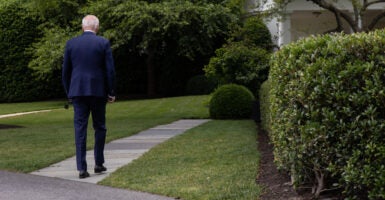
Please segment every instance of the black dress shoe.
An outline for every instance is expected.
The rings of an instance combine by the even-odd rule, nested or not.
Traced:
[[[96,165],[94,169],[94,172],[97,173],[101,173],[107,170],[107,168],[102,165],[98,166],[100,165]]]
[[[82,179],[89,177],[91,175],[86,171],[80,171],[79,174],[79,178]]]

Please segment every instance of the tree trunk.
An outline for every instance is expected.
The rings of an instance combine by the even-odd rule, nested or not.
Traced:
[[[313,170],[315,174],[316,180],[317,181],[313,188],[313,193],[315,198],[318,199],[325,186],[324,177],[325,179],[325,177],[322,171],[317,169],[315,169]]]

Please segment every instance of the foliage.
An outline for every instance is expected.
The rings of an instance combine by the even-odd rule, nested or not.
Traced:
[[[54,79],[50,81],[60,82],[61,78],[60,76],[55,76],[56,72],[61,70],[64,48],[67,40],[79,33],[81,20],[81,16],[79,10],[86,2],[83,0],[33,0],[24,5],[28,10],[41,20],[38,28],[43,34],[41,37],[37,38],[30,48],[27,49],[32,56],[32,60],[28,64],[29,68],[34,70],[38,80]]]
[[[273,45],[272,38],[271,34],[268,28],[260,16],[253,16],[253,17],[249,17],[244,20],[243,25],[237,29],[235,29],[232,37],[234,37],[229,40],[232,42],[236,41],[235,42],[239,41],[243,42],[244,45],[250,47],[259,47],[269,51],[272,50]]]
[[[92,2],[85,12],[95,13],[103,19],[105,24],[102,28],[103,33],[112,41],[114,49],[127,44],[133,45],[132,48],[145,54],[154,47],[161,56],[167,48],[176,48],[177,55],[182,55],[192,59],[198,54],[212,54],[216,38],[226,36],[228,29],[228,24],[237,21],[236,16],[232,14],[228,8],[218,5],[208,4],[200,5],[196,5],[188,1],[167,1],[149,4],[142,1],[127,1],[121,2],[113,0],[105,0]],[[176,40],[176,44],[172,43]]]
[[[201,73],[201,68],[197,68],[211,56],[216,48],[223,43],[229,31],[229,24],[237,22],[238,18],[230,9],[220,5],[208,4],[194,4],[188,1],[171,1],[155,3],[148,3],[144,1],[128,1],[101,0],[89,2],[87,7],[81,9],[79,13],[92,13],[98,16],[101,21],[100,34],[110,39],[114,53],[117,71],[118,88],[122,88],[120,91],[125,91],[123,87],[129,87],[135,80],[135,85],[144,84],[136,82],[148,80],[147,87],[158,87],[174,89],[179,85],[184,86],[191,74]],[[51,70],[60,68],[60,63],[65,42],[69,37],[74,36],[76,32],[73,23],[58,29],[56,25],[48,25],[49,29],[44,29],[45,35],[35,46],[38,50],[34,54],[34,60],[30,63],[30,67],[39,71],[41,77]],[[174,78],[172,83],[163,80],[170,79],[170,75]],[[182,69],[179,61],[186,63]],[[121,84],[128,84],[125,86],[121,87]],[[79,21],[75,24],[79,27]],[[55,46],[54,51],[51,46]],[[147,73],[147,77],[142,76]]]
[[[137,93],[142,93],[143,88],[153,85],[166,94],[170,93],[166,89],[180,90],[179,94],[183,93],[187,81],[191,76],[202,73],[202,67],[213,54],[215,50],[224,43],[228,36],[232,24],[239,22],[239,3],[243,0],[217,1],[198,1],[194,3],[187,1],[147,1],[98,0],[94,1],[76,0],[32,0],[27,2],[14,0],[23,3],[13,4],[8,1],[0,3],[5,10],[6,5],[16,5],[20,12],[15,13],[10,11],[8,15],[28,22],[30,29],[26,31],[20,31],[21,26],[14,27],[8,26],[10,31],[15,31],[22,34],[35,33],[33,37],[25,37],[17,42],[28,41],[28,44],[18,45],[18,53],[26,55],[22,58],[14,59],[9,51],[2,51],[4,59],[25,62],[17,65],[24,73],[32,77],[26,77],[32,85],[37,85],[48,94],[61,97],[60,74],[62,54],[66,40],[79,34],[81,17],[86,14],[92,13],[98,16],[101,22],[100,34],[110,39],[116,63],[117,78],[119,91]],[[22,94],[33,99],[45,97],[28,94],[34,91],[22,92],[13,89],[8,91],[2,90],[7,95],[16,96]],[[6,37],[1,37],[6,42],[2,45],[12,45]],[[14,84],[10,81],[2,81],[2,85],[9,84]],[[19,82],[27,85],[28,81],[17,80]],[[153,68],[142,68],[152,64]],[[28,100],[22,96],[19,100]],[[3,61],[0,61],[0,65],[4,66]],[[11,94],[14,90],[18,94]],[[14,73],[12,77],[18,77]],[[22,86],[26,89],[30,86]]]
[[[37,30],[36,32],[35,25],[39,22],[34,19],[29,18],[23,14],[27,11],[19,6],[21,5],[15,2],[6,4],[0,6],[0,11],[1,17],[0,21],[1,35],[1,43],[0,43],[2,51],[1,50],[0,63],[1,67],[4,69],[5,65],[14,65],[19,62],[26,62],[22,59],[20,59],[24,53],[24,49],[30,44],[32,40],[40,34]]]
[[[187,83],[186,90],[186,94],[194,95],[203,94],[208,94],[214,91],[214,90],[217,86],[217,83],[212,79],[205,77],[207,76],[202,75],[198,75],[189,79],[189,80]]]
[[[268,80],[266,80],[261,86],[259,93],[260,110],[261,116],[261,128],[269,132],[271,132],[270,127],[271,127],[271,123],[270,104],[270,81]]]
[[[251,17],[246,19],[243,25],[237,29],[234,30],[232,37],[227,44],[215,51],[216,55],[210,59],[209,64],[204,67],[204,70],[207,76],[218,80],[219,84],[224,84],[233,83],[243,85],[252,91],[256,95],[258,95],[258,91],[262,82],[266,80],[268,75],[270,54],[273,45],[272,44],[271,35],[268,29],[261,19],[257,17]]]
[[[232,84],[227,84],[221,86],[215,90],[210,101],[209,105],[209,109],[210,117],[216,119],[229,119],[246,118],[250,118],[252,111],[252,105],[255,99],[253,94],[245,87],[240,85]]]
[[[216,50],[216,56],[211,58],[209,63],[204,69],[207,76],[212,78],[217,79],[220,84],[226,84],[231,83],[243,85],[245,86],[255,94],[257,94],[261,83],[267,79],[269,68],[269,63],[270,53],[262,48],[254,47],[248,47],[244,45],[240,42],[234,42],[221,48]]]
[[[0,102],[11,101],[33,100],[38,98],[40,94],[39,87],[41,83],[33,81],[34,77],[31,70],[27,68],[28,62],[30,58],[29,54],[25,52],[25,49],[29,47],[36,37],[39,37],[40,33],[36,28],[39,23],[39,21],[35,19],[27,17],[27,10],[21,7],[21,5],[15,1],[16,2],[9,2],[0,6],[0,55]]]
[[[383,199],[385,195],[385,182],[383,178],[385,174],[385,156],[384,152],[385,140],[383,136],[385,129],[385,91],[385,56],[383,52],[385,45],[385,31],[348,35],[342,34],[308,38],[284,47],[273,56],[269,80],[271,81],[271,118],[274,122],[271,127],[271,138],[274,145],[275,160],[279,167],[288,170],[297,186],[306,183],[315,183],[315,196],[319,195],[323,190],[337,187],[343,191],[347,198],[358,199],[366,198],[371,199]]]
[[[62,66],[64,48],[67,40],[76,35],[68,29],[64,29],[60,27],[55,26],[53,27],[44,29],[44,36],[40,38],[38,42],[33,43],[31,48],[27,49],[33,55],[33,59],[28,64],[30,68],[35,70],[37,75],[39,75],[40,79],[44,79],[55,70],[61,70],[61,64]]]
[[[54,35],[63,29],[59,28],[62,24],[68,23],[68,17],[73,16],[74,8],[79,5],[74,1],[69,0],[55,1],[47,1],[35,0],[26,2],[16,0],[14,1],[1,2],[0,7],[0,11],[2,18],[0,21],[0,34],[1,42],[0,46],[1,50],[0,55],[0,69],[1,73],[0,78],[1,87],[0,96],[0,102],[9,101],[30,101],[62,96],[63,92],[60,82],[60,69],[62,53],[60,46],[60,42],[66,38],[64,32],[60,35]],[[53,28],[51,24],[56,24]],[[41,38],[46,39],[43,42]],[[43,69],[42,73],[39,69]]]
[[[38,16],[45,24],[53,24],[59,27],[61,26],[65,26],[70,24],[74,18],[79,17],[78,9],[85,4],[86,4],[87,0],[30,0],[23,4],[25,8],[32,12],[34,16]]]

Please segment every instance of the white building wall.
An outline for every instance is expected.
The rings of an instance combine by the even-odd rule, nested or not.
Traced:
[[[321,34],[330,30],[336,27],[336,24],[334,16],[331,12],[325,10],[312,2],[305,0],[295,0],[288,4],[285,10],[285,15],[280,17],[266,20],[267,26],[272,34],[273,40],[278,46],[281,46],[297,40],[303,37],[306,37],[313,34]],[[340,9],[347,10],[352,10],[351,2],[348,0],[338,0],[337,4]],[[273,0],[267,0],[267,2],[260,7],[252,9],[255,12],[267,10],[274,6]],[[385,3],[381,3],[379,4],[374,4],[368,8],[373,14],[381,10],[385,9]],[[378,26],[379,27],[385,27],[385,20]],[[264,2],[264,0],[255,0],[256,4]],[[344,27],[346,32],[350,32],[349,27]]]

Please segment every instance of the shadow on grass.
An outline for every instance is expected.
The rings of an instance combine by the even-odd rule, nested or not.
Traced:
[[[23,126],[11,125],[4,124],[0,124],[0,129],[8,129],[21,128],[25,128]]]

